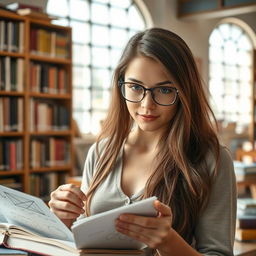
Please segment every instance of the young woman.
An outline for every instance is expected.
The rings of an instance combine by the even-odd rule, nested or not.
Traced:
[[[159,214],[155,217],[146,217],[124,214],[116,222],[117,231],[143,242],[152,250],[148,250],[148,256],[155,252],[162,256],[233,255],[236,211],[236,186],[232,161],[227,149],[220,145],[212,123],[215,119],[209,104],[192,54],[185,42],[178,35],[163,29],[153,28],[137,34],[131,38],[126,47],[114,74],[112,100],[109,111],[97,143],[90,148],[85,165],[81,189],[69,184],[61,186],[51,194],[50,209],[69,227],[80,214],[95,214],[155,195],[160,199],[155,201],[155,207]]]

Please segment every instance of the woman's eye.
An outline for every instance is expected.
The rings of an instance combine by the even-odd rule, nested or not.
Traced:
[[[160,93],[165,94],[170,94],[172,91],[172,89],[168,87],[160,87],[159,90]]]
[[[139,91],[143,89],[142,88],[141,86],[136,84],[132,84],[130,87],[131,89],[135,91]]]

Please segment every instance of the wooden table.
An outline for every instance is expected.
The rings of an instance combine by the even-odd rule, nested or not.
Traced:
[[[237,256],[256,256],[256,242],[241,242],[235,241],[234,250],[234,255]]]

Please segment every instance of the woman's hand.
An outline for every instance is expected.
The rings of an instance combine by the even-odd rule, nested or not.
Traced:
[[[170,207],[164,204],[157,200],[153,203],[155,208],[158,212],[158,217],[147,217],[139,216],[131,214],[122,214],[116,222],[116,230],[132,238],[145,243],[148,247],[162,251],[166,251],[168,247],[168,241],[170,241],[172,232],[173,231],[171,227],[172,223],[172,213]]]
[[[81,214],[85,212],[83,208],[84,206],[84,202],[86,198],[85,194],[80,190],[80,188],[72,184],[66,184],[60,186],[54,191],[51,194],[51,200],[49,201],[49,205],[52,212],[53,212],[69,227],[70,227],[74,220]]]

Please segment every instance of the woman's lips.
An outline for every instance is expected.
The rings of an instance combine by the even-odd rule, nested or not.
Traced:
[[[145,121],[153,121],[158,118],[158,116],[148,115],[143,115],[139,114],[140,118]]]

